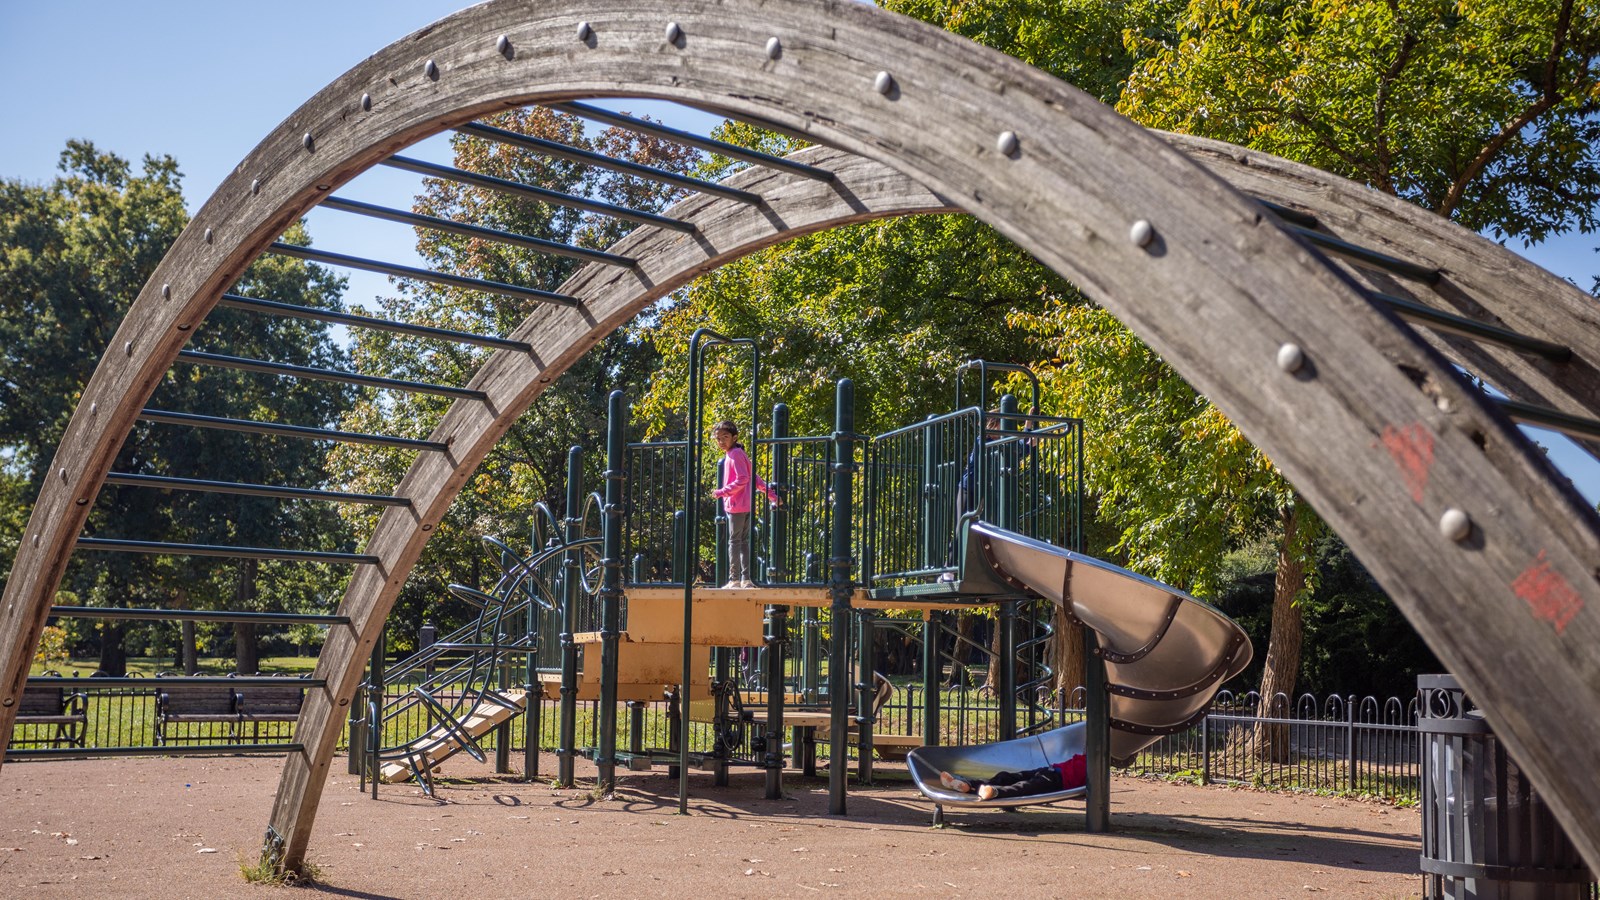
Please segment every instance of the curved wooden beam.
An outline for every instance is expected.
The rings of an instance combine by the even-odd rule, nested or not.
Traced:
[[[1161,141],[1077,90],[1011,59],[934,28],[848,0],[656,0],[491,1],[409,36],[368,59],[321,92],[266,138],[197,215],[138,299],[84,395],[36,507],[0,611],[0,727],[8,727],[52,593],[115,450],[192,327],[251,259],[325,192],[422,136],[503,107],[597,96],[656,96],[774,123],[896,169],[988,222],[1105,305],[1229,415],[1282,468],[1370,567],[1481,704],[1591,863],[1600,869],[1600,783],[1588,776],[1600,762],[1600,670],[1596,527],[1582,503],[1553,480],[1539,455],[1432,348],[1365,301],[1356,282],[1261,215],[1259,206]],[[325,691],[310,691],[305,725],[335,717],[354,691],[353,656],[370,645],[421,544],[398,537],[409,528],[391,508],[371,540],[379,565],[359,570],[344,605],[365,604],[368,614],[331,634],[319,671],[335,673]],[[302,857],[332,738],[325,729],[287,767],[272,821],[289,865]],[[417,531],[430,531],[469,470],[468,448],[454,448],[409,474],[400,491],[439,498],[416,506]],[[492,386],[486,436],[505,426],[493,399],[517,395],[487,368],[476,382]],[[1459,543],[1440,534],[1441,515],[1455,507],[1474,523]],[[582,343],[551,312],[527,328],[564,333],[567,348]],[[1299,347],[1307,363],[1290,373],[1275,362],[1286,343]],[[573,353],[546,349],[535,365],[557,367]],[[621,321],[590,310],[589,330]],[[667,43],[669,20],[682,37]]]

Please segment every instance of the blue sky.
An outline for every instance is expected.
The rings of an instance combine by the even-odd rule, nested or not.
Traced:
[[[0,142],[0,176],[42,183],[54,176],[57,157],[68,138],[83,138],[136,162],[146,153],[173,155],[185,176],[185,192],[191,210],[202,204],[222,178],[276,125],[316,91],[381,47],[468,4],[454,0],[276,0],[270,4],[237,0],[165,0],[154,5],[107,0],[0,0],[0,54],[11,76],[0,103],[8,134]],[[309,221],[317,245],[326,249],[399,261],[410,240],[402,228],[319,210]],[[1587,288],[1600,269],[1600,235],[1567,235],[1533,248],[1512,247],[1544,267]],[[1592,503],[1600,498],[1600,466],[1561,439],[1549,440],[1553,459],[1571,474]],[[384,170],[366,174],[341,195],[392,203],[416,177]],[[704,134],[717,120],[682,108],[638,103],[608,105],[650,114]],[[358,304],[385,290],[383,278],[351,273],[350,299]],[[447,162],[436,141],[411,154]]]

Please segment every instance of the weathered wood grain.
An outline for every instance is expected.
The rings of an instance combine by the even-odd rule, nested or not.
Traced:
[[[990,223],[1106,306],[1216,403],[1275,461],[1360,555],[1487,712],[1594,867],[1600,862],[1600,739],[1600,623],[1596,523],[1523,438],[1454,373],[1443,356],[1359,295],[1357,282],[1262,217],[1258,206],[1175,149],[1072,88],[1013,60],[922,24],[847,0],[703,0],[570,3],[497,0],[466,10],[383,49],[317,95],[264,140],[197,215],[136,303],[76,412],[56,463],[67,472],[43,489],[0,611],[0,704],[15,700],[60,572],[115,449],[192,326],[248,261],[321,195],[413,140],[495,109],[535,102],[622,95],[670,98],[776,124],[895,169]],[[498,353],[474,380],[491,401],[454,407],[436,435],[454,441],[450,453],[422,455],[397,492],[414,500],[415,511],[388,509],[369,543],[382,564],[359,568],[342,607],[353,625],[332,630],[318,670],[330,687],[310,692],[301,719],[307,752],[289,759],[272,819],[290,864],[302,858],[337,726],[383,618],[432,527],[509,419],[588,346],[646,302],[728,259],[776,240],[805,217],[769,199],[775,218],[761,235],[692,199],[686,214],[705,217],[701,236],[636,234],[637,271],[581,271],[563,291],[585,299],[585,310],[542,310],[516,332],[537,349],[518,361]],[[1452,506],[1470,514],[1475,527],[1461,544],[1441,536],[1437,521]],[[1298,344],[1309,363],[1292,375],[1275,364],[1280,345]],[[1464,254],[1498,264],[1488,244],[1461,238]],[[1151,223],[1155,239],[1141,247],[1128,238],[1135,221]],[[1008,158],[996,149],[999,134],[1016,133],[1020,149]],[[1583,393],[1549,374],[1541,390]],[[872,89],[880,69],[894,79],[886,95]],[[683,41],[666,44],[665,22],[679,23]],[[772,35],[784,44],[776,61],[763,51]],[[580,19],[594,29],[587,43],[574,38]],[[511,41],[509,57],[494,49],[501,34]],[[0,726],[8,726],[15,711],[0,705]],[[1530,292],[1507,303],[1542,302]],[[825,228],[827,210],[809,206]]]

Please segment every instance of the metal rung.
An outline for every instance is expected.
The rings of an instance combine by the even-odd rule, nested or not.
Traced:
[[[198,556],[375,565],[381,560],[375,555],[202,544],[188,544],[92,538],[78,538],[78,548],[95,551],[142,553],[182,556]]]
[[[141,410],[139,418],[146,421],[162,424],[187,426],[315,440],[328,440],[340,442],[443,452],[449,449],[449,444],[443,442],[275,423],[148,409]]]
[[[753,205],[759,205],[763,199],[754,193],[628,161],[495,127],[479,122],[472,122],[455,129],[460,133],[472,135],[527,149],[545,155],[600,167],[683,188]]]
[[[1432,285],[1438,283],[1442,277],[1439,270],[1400,259],[1368,248],[1362,247],[1324,233],[1290,223],[1285,223],[1285,229],[1334,254],[1354,262]]]
[[[743,162],[786,171],[804,177],[826,182],[835,181],[835,175],[830,171],[699,135],[581,103],[552,104],[551,108],[641,133],[670,140]]]
[[[326,679],[322,678],[253,675],[249,676],[158,676],[154,678],[120,677],[94,677],[30,676],[26,684],[44,686],[67,685],[117,687],[150,687],[166,685],[248,687],[281,686],[306,687],[326,687]]]
[[[362,202],[339,197],[328,197],[319,204],[328,208],[401,223],[412,226],[444,231],[516,245],[544,253],[623,267],[633,267],[637,261],[628,257],[540,238]]]
[[[214,755],[290,755],[304,752],[304,745],[300,743],[277,743],[273,744],[220,744],[166,745],[139,747],[38,748],[10,749],[6,751],[6,758],[63,758]],[[83,682],[90,679],[78,679]]]
[[[1374,291],[1366,291],[1369,297],[1392,308],[1395,313],[1405,319],[1428,324],[1438,330],[1447,331],[1501,345],[1516,351],[1538,356],[1560,363],[1569,362],[1574,353],[1569,347],[1535,338],[1507,329],[1479,322],[1469,318],[1435,309],[1413,301]]]
[[[1319,221],[1315,215],[1277,203],[1257,197],[1257,201],[1280,218],[1297,225],[1313,229],[1319,227]]]
[[[341,503],[411,507],[410,499],[396,496],[352,493],[324,490],[182,478],[176,477],[113,472],[107,475],[106,483],[117,485],[269,497],[285,499],[302,499],[325,500]]]
[[[629,221],[690,233],[695,233],[695,226],[690,223],[659,215],[534,186],[471,172],[451,167],[398,156],[392,156],[381,163],[390,167],[485,188],[554,204],[598,213]]]
[[[348,326],[398,333],[419,337],[433,338],[519,352],[531,352],[531,345],[525,342],[446,329],[401,322],[356,314],[325,310],[225,293],[218,302],[218,306],[340,324]]]
[[[322,369],[250,359],[196,351],[183,350],[177,355],[180,361],[257,373],[336,382],[451,397],[479,400],[487,400],[487,394],[483,391],[465,388],[393,379],[337,370]]]
[[[274,241],[268,251],[316,262],[360,269],[447,286],[574,307],[581,305],[577,299],[568,295],[532,288],[390,263],[342,254],[315,250],[302,246]]]
[[[48,615],[61,617],[130,620],[244,622],[262,622],[272,624],[310,624],[347,625],[352,622],[349,616],[337,615],[254,612],[178,610],[153,608],[129,608],[62,606],[52,606]]]
[[[1600,420],[1575,416],[1554,409],[1495,397],[1495,401],[1512,420],[1520,423],[1548,428],[1570,435],[1586,438],[1600,438]]]

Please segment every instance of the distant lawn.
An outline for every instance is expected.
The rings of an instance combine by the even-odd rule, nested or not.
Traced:
[[[285,657],[264,657],[259,660],[261,673],[298,675],[314,670],[316,656]],[[129,658],[127,665],[128,675],[152,677],[159,673],[182,673],[182,662],[169,657],[159,658],[141,658]],[[86,659],[46,666],[36,663],[30,668],[30,675],[42,675],[47,668],[67,677],[87,677],[99,668],[98,660]],[[235,662],[232,657],[199,658],[199,675],[226,675],[234,671]]]

